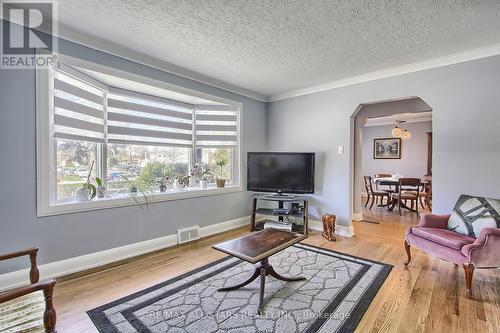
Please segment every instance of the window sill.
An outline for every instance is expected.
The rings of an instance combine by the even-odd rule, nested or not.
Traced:
[[[129,196],[102,198],[84,202],[71,201],[71,202],[49,205],[45,207],[38,207],[37,213],[37,217],[40,217],[72,213],[105,209],[136,205],[141,204],[145,204],[145,200],[141,197],[137,195],[137,203]],[[229,185],[223,188],[209,187],[204,189],[197,187],[189,187],[183,190],[169,190],[163,193],[158,192],[148,195],[149,204],[161,202],[201,197],[226,194],[230,193],[241,192],[243,188],[239,185]]]

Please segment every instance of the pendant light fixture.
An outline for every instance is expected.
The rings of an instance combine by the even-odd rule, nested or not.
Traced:
[[[411,137],[412,136],[410,131],[408,131],[406,125],[406,121],[405,124],[405,128],[402,134],[401,133],[401,138],[404,140],[409,140]]]
[[[398,126],[404,121],[396,121],[396,123],[394,127],[391,132],[392,136],[398,138],[403,134],[403,130]]]
[[[400,138],[404,140],[409,140],[411,137],[412,136],[410,131],[408,131],[406,125],[406,121],[401,120],[397,120],[395,125],[391,132],[392,136],[398,138]],[[404,122],[404,129],[403,131],[400,127]]]

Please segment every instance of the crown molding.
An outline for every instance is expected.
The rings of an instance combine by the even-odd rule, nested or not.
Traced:
[[[494,56],[500,54],[500,44],[495,44],[490,46],[479,48],[418,62],[385,69],[351,77],[333,81],[300,89],[290,91],[271,95],[267,101],[272,102],[315,93],[333,89],[352,85],[371,81],[420,71],[474,60]]]
[[[408,124],[411,123],[425,122],[432,121],[432,111],[425,111],[427,112],[409,113],[405,113],[382,117],[368,118],[364,126],[365,127],[382,126],[389,125],[393,126],[397,120],[401,120]]]
[[[150,67],[201,83],[230,92],[263,102],[269,102],[268,96],[207,76],[150,56],[146,54],[121,46],[115,43],[104,41],[98,38],[83,34],[67,27],[59,23],[58,37],[94,49]]]

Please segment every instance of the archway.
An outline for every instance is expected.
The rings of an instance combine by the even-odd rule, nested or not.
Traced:
[[[352,219],[359,221],[363,219],[362,208],[362,194],[364,190],[363,179],[363,130],[368,122],[381,121],[386,121],[382,124],[390,125],[391,121],[393,126],[395,120],[404,117],[411,119],[423,119],[427,117],[432,121],[432,107],[419,97],[415,96],[411,96],[398,99],[372,102],[359,104],[351,117],[351,177],[350,182],[352,198],[351,199]],[[409,174],[405,176],[422,176],[428,171],[426,170],[419,175]],[[388,132],[387,138],[391,136],[390,130]],[[430,131],[432,133],[432,126]],[[378,170],[381,172],[385,170]]]

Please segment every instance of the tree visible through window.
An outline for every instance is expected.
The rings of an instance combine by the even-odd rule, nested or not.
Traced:
[[[173,178],[179,175],[187,175],[189,170],[189,148],[183,148],[159,146],[149,146],[131,145],[109,144],[108,149],[107,174],[108,180],[108,190],[116,192],[127,191],[127,183],[131,182],[154,191],[156,183],[162,178],[167,177]]]
[[[92,161],[96,161],[97,155],[97,143],[73,140],[65,140],[59,139],[56,140],[57,150],[56,148],[57,172],[56,183],[57,189],[57,200],[61,200],[71,198],[75,196],[77,191],[81,188],[87,177]],[[92,179],[96,177],[96,168],[94,168],[91,175]]]

